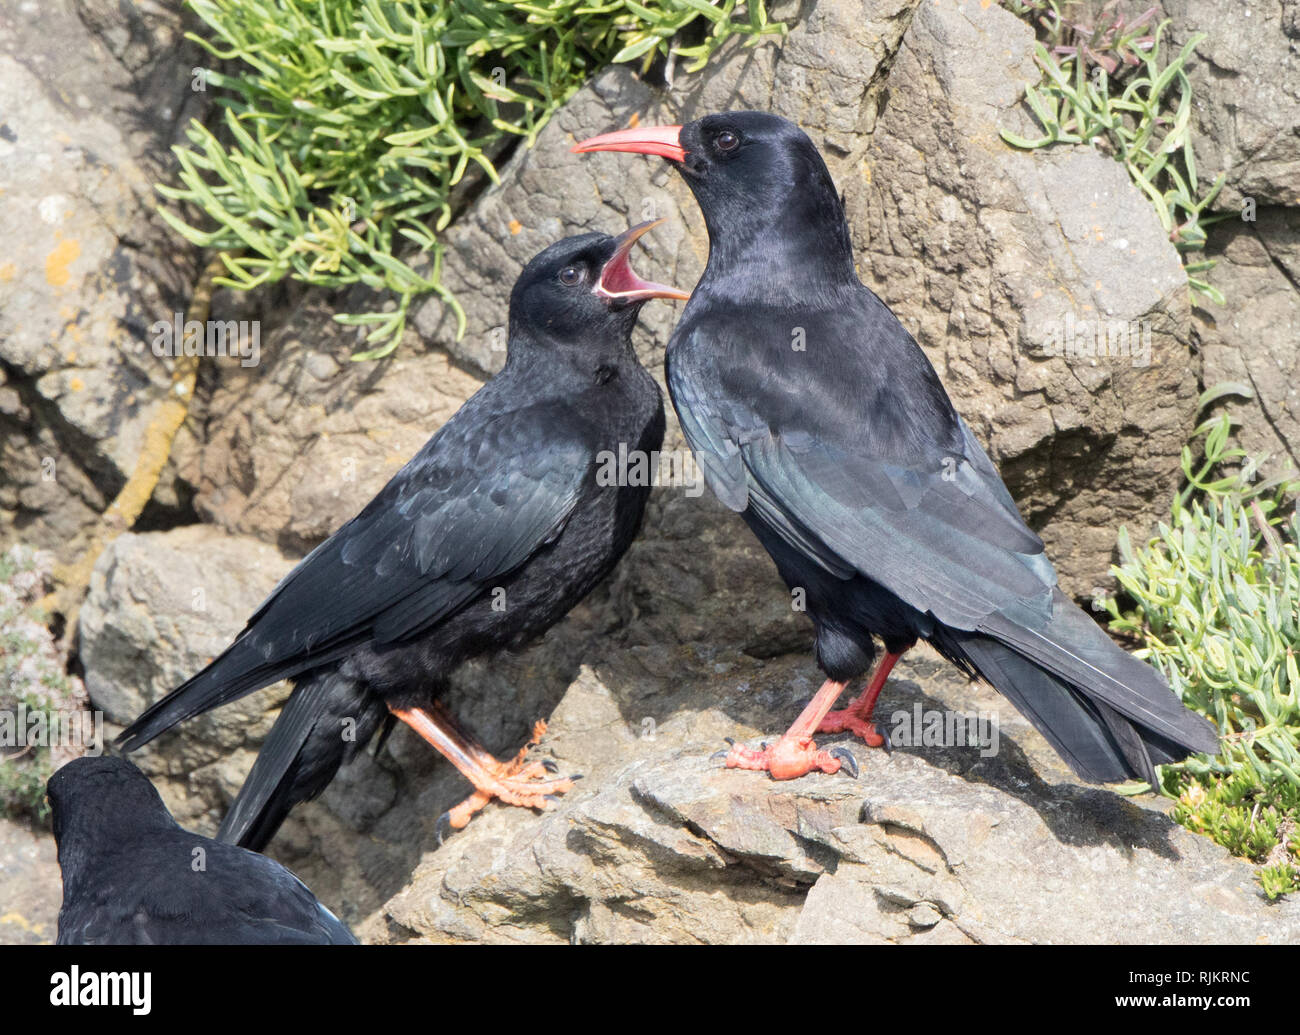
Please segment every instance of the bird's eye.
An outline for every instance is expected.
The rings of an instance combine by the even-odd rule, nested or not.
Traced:
[[[579,284],[583,279],[583,271],[580,267],[574,266],[569,266],[562,269],[559,274],[559,281],[566,286],[573,286]]]
[[[739,136],[735,133],[725,129],[716,135],[714,142],[718,150],[725,152],[733,150],[737,147],[740,141]]]

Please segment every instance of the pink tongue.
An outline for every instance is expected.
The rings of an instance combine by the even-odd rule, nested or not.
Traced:
[[[621,294],[625,292],[640,290],[648,286],[648,282],[641,279],[633,272],[627,255],[617,255],[605,267],[602,273],[601,282],[603,289],[612,294]]]

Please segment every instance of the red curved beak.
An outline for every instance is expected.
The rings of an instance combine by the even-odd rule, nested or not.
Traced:
[[[593,137],[576,144],[570,150],[574,153],[584,153],[598,151],[618,151],[654,155],[678,162],[685,160],[686,152],[680,145],[681,125],[640,127],[612,132]]]
[[[640,301],[653,298],[689,299],[690,295],[674,287],[643,280],[631,268],[629,255],[637,240],[651,229],[665,220],[659,219],[642,223],[629,229],[616,238],[617,245],[614,253],[604,265],[598,282],[594,290],[597,295],[608,300]]]

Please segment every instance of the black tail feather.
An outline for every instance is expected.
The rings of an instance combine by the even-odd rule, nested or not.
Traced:
[[[217,835],[220,840],[260,852],[272,838],[294,806],[319,796],[345,762],[361,751],[388,714],[381,702],[335,671],[319,671],[302,677],[277,719]]]
[[[1127,765],[1136,776],[1149,784],[1152,789],[1157,789],[1160,785],[1150,753],[1137,727],[1103,702],[1093,701],[1099,715],[1121,752]]]
[[[260,667],[250,648],[241,641],[237,641],[203,669],[142,712],[118,737],[116,743],[125,752],[136,750],[175,725],[221,704],[236,699],[276,680],[261,680]],[[230,679],[228,674],[237,671],[242,673],[243,679]]]
[[[290,679],[334,661],[354,647],[351,640],[291,661],[279,660],[268,661],[247,638],[240,638],[199,672],[142,712],[118,737],[116,743],[125,752],[136,750],[172,727],[188,719],[284,679]]]
[[[1210,722],[1185,707],[1157,670],[1118,647],[1095,622],[1057,590],[1053,602],[1053,617],[1043,629],[1029,629],[995,615],[981,623],[980,630],[1094,701],[1103,703],[1139,729],[1158,735],[1162,742],[1183,747],[1182,757],[1191,752],[1215,754],[1219,749],[1218,733]]]
[[[1058,591],[1052,621],[1040,631],[991,620],[981,633],[948,632],[960,652],[965,654],[984,678],[1012,702],[1082,778],[1095,782],[1116,782],[1136,778],[1158,787],[1155,766],[1182,760],[1192,753],[1216,754],[1219,749],[1218,735],[1211,723],[1182,705],[1158,671],[1119,648],[1091,619]]]
[[[1087,781],[1099,783],[1120,782],[1138,775],[1093,703],[1085,696],[1003,644],[985,637],[973,637],[962,642],[962,647],[982,677],[1011,702],[1045,738],[1074,772]]]

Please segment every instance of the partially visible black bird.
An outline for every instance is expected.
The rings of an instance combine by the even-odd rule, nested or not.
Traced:
[[[225,653],[141,715],[118,740],[129,751],[185,719],[287,677],[297,682],[219,832],[220,839],[255,848],[266,845],[294,804],[313,798],[392,715],[408,723],[472,782],[476,792],[441,819],[459,828],[491,798],[540,809],[573,785],[520,755],[499,763],[435,701],[455,668],[469,658],[534,639],[558,621],[613,569],[638,532],[650,486],[604,484],[608,455],[659,450],[665,428],[661,392],[634,352],[630,339],[640,308],[648,298],[688,298],[684,292],[642,280],[630,269],[629,252],[653,221],[614,237],[593,232],[555,243],[530,260],[511,291],[506,365],[452,417],[366,507],[287,574]]]
[[[54,773],[47,786],[63,883],[63,901],[58,919],[58,945],[132,944],[358,944],[350,931],[285,866],[257,853],[186,831],[174,821],[151,782],[130,761],[105,756],[77,758]]]
[[[828,680],[786,735],[768,750],[732,749],[727,766],[768,770],[775,779],[840,769],[841,759],[816,749],[814,732],[851,730],[874,746],[884,741],[871,719],[877,696],[897,657],[922,637],[966,673],[981,676],[1015,704],[1082,778],[1102,783],[1136,777],[1156,785],[1155,765],[1219,750],[1215,728],[1183,706],[1157,671],[1127,654],[1061,592],[1040,538],[1026,526],[988,457],[950,402],[929,360],[886,305],[858,280],[843,204],[817,149],[802,131],[777,115],[731,111],[679,126],[642,127],[609,133],[577,144],[573,151],[625,151],[663,156],[681,173],[701,208],[711,242],[707,267],[667,347],[668,387],[688,441],[713,492],[751,526],[791,588],[802,588],[816,631],[816,656]],[[862,695],[844,711],[829,711],[847,683],[871,668],[876,634],[887,652]]]

